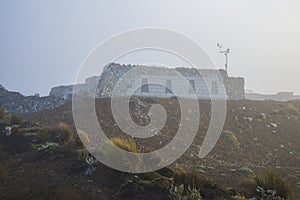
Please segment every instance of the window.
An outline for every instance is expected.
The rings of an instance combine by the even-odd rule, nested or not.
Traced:
[[[148,94],[149,90],[148,79],[147,78],[143,78],[142,81],[141,93],[142,92],[147,92]]]
[[[171,80],[166,80],[165,94],[166,93],[172,93],[172,90],[171,92],[172,88],[172,84]]]
[[[212,85],[211,92],[213,94],[218,94],[219,93],[218,90],[218,86],[217,81],[212,81]]]
[[[196,92],[195,87],[195,80],[189,80],[189,93],[195,93]]]

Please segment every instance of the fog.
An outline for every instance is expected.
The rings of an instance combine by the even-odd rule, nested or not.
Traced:
[[[78,69],[91,50],[98,44],[112,35],[130,29],[142,27],[160,27],[178,31],[192,38],[204,47],[219,68],[224,68],[224,58],[218,51],[215,43],[219,42],[232,50],[229,56],[229,75],[245,77],[246,83],[246,88],[261,93],[274,93],[282,91],[290,91],[300,94],[300,36],[300,12],[300,2],[296,0],[282,1],[278,0],[224,1],[219,0],[205,1],[156,0],[150,1],[133,0],[123,1],[72,1],[47,1],[21,1],[17,3],[13,1],[0,1],[0,25],[1,29],[0,64],[1,69],[0,78],[0,83],[10,90],[19,91],[27,95],[37,92],[46,96],[52,86],[73,83]],[[133,57],[127,60],[135,61]],[[154,59],[153,63],[160,62]],[[177,65],[172,61],[171,65]],[[149,58],[146,62],[151,62]]]

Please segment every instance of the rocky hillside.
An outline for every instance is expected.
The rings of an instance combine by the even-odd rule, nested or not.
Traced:
[[[246,179],[252,171],[257,172],[269,166],[275,169],[287,179],[293,187],[296,195],[300,195],[300,159],[299,155],[300,149],[299,143],[300,139],[300,101],[283,102],[269,101],[258,101],[243,100],[239,101],[228,101],[227,116],[223,132],[217,144],[209,155],[202,159],[197,156],[208,126],[210,105],[210,101],[199,101],[201,112],[201,121],[198,132],[193,144],[187,151],[178,161],[188,169],[195,170],[207,177],[213,179],[227,187],[234,188],[240,188],[243,183],[243,179]],[[151,140],[145,139],[140,140],[138,144],[144,144],[152,147],[156,149],[160,148],[169,142],[176,132],[180,118],[180,112],[176,99],[158,99],[140,98],[140,100],[133,99],[131,109],[133,120],[139,123],[143,124],[147,118],[144,113],[140,113],[141,110],[147,111],[150,105],[158,103],[162,105],[166,108],[168,116],[167,123],[160,133],[156,136],[151,138]],[[61,107],[54,109],[33,114],[27,115],[26,118],[43,124],[54,124],[62,121],[71,125],[73,124],[71,108],[71,104],[66,104]],[[98,118],[102,128],[109,135],[113,134],[120,135],[125,134],[117,127],[110,110],[110,99],[100,99],[96,101],[96,108],[98,112]],[[143,105],[144,109],[133,109],[137,106]],[[138,121],[139,117],[143,120]]]
[[[13,113],[26,113],[37,112],[45,109],[49,109],[57,107],[63,104],[64,103],[64,99],[59,98],[51,96],[41,97],[37,96],[39,95],[33,96],[25,96],[17,92],[13,92],[6,90],[1,84],[0,86],[0,107],[5,108],[6,112]]]

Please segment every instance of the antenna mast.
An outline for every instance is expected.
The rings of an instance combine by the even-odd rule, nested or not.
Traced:
[[[217,43],[217,47],[219,48],[219,53],[224,54],[225,58],[225,69],[227,72],[228,68],[228,54],[230,53],[230,49],[228,48],[224,50],[223,48],[222,50],[223,46],[221,44]]]

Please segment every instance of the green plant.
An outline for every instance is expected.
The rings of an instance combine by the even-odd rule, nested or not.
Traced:
[[[20,125],[23,121],[23,120],[22,116],[21,116],[17,114],[12,114],[10,120],[10,124],[13,125]]]
[[[291,193],[291,188],[289,184],[287,183],[285,179],[278,174],[271,168],[266,168],[266,169],[262,171],[262,172],[254,176],[254,183],[255,189],[260,188],[267,191],[267,190],[276,191],[276,195],[277,194],[281,197],[287,199],[290,197]]]

